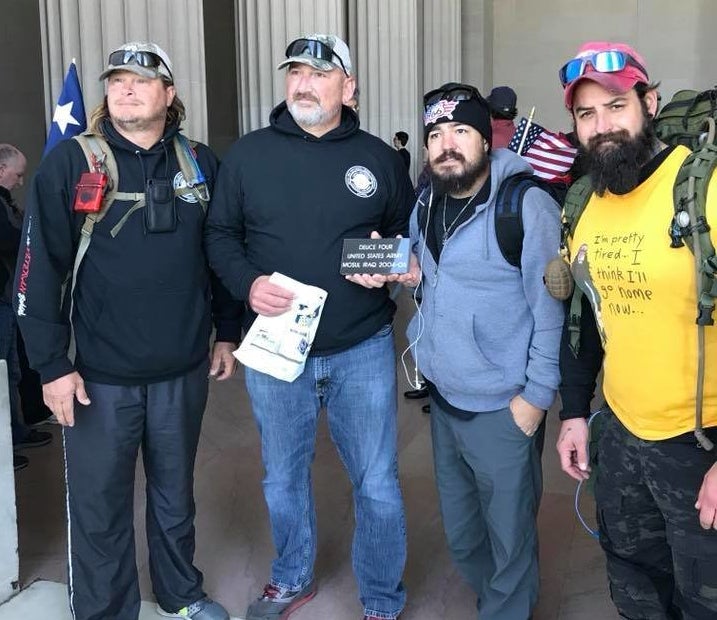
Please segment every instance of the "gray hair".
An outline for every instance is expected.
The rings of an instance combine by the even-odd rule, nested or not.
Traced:
[[[21,151],[14,146],[10,144],[0,144],[0,165],[6,164],[8,162],[17,157],[21,157],[22,155]]]

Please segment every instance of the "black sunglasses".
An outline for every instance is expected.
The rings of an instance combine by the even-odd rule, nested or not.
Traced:
[[[342,60],[329,45],[317,40],[309,39],[298,39],[289,44],[285,54],[287,58],[302,56],[309,56],[318,60],[326,61],[336,65],[333,59],[336,58],[343,71],[348,75],[348,72]]]
[[[150,52],[126,50],[118,50],[109,54],[109,64],[115,67],[119,67],[134,63],[141,67],[157,69],[163,65],[167,71],[172,82],[173,82],[172,72],[169,68],[159,56]]]
[[[481,102],[485,102],[485,100],[476,88],[469,85],[461,84],[456,84],[445,88],[440,88],[432,90],[425,94],[423,98],[424,108],[432,105],[443,99],[454,101],[467,101],[473,99]]]

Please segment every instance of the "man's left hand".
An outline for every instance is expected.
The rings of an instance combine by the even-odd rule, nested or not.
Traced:
[[[546,412],[531,404],[520,395],[516,395],[510,402],[509,407],[514,420],[517,426],[529,437],[535,433],[542,422]]]
[[[700,489],[695,507],[699,512],[699,520],[703,529],[717,529],[717,463],[708,470],[705,475]]]
[[[232,353],[237,347],[234,343],[224,342],[215,342],[213,346],[211,365],[209,373],[209,377],[213,377],[218,381],[222,381],[227,379],[233,375],[236,369],[237,361]]]

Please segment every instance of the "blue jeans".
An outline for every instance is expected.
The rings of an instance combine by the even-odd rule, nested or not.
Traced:
[[[386,326],[373,336],[347,350],[332,355],[308,357],[304,372],[292,384],[246,368],[246,384],[261,437],[265,476],[263,484],[277,556],[273,563],[271,581],[276,586],[297,590],[312,581],[316,549],[316,517],[311,485],[311,467],[314,457],[317,422],[320,409],[326,407],[330,434],[352,482],[356,523],[352,550],[353,566],[365,612],[381,618],[395,619],[405,605],[405,593],[401,579],[406,559],[405,519],[397,472],[396,376],[392,326]]]
[[[0,359],[5,359],[7,363],[11,426],[13,444],[17,443],[25,438],[29,434],[30,430],[22,421],[20,417],[20,407],[18,387],[21,378],[21,374],[17,349],[17,324],[13,308],[10,304],[0,301]]]

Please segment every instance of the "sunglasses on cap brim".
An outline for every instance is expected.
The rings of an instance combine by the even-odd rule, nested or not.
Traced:
[[[559,71],[559,78],[563,88],[584,75],[588,66],[592,67],[593,70],[600,73],[611,73],[621,71],[630,65],[638,69],[647,77],[647,72],[643,66],[630,55],[625,52],[617,50],[607,50],[573,59],[567,62]]]
[[[131,64],[135,64],[144,68],[157,69],[162,65],[167,71],[172,82],[173,80],[172,72],[169,68],[159,56],[150,52],[126,50],[119,50],[109,54],[109,64],[114,67],[119,67]]]
[[[449,88],[440,88],[430,91],[424,95],[423,101],[424,107],[430,106],[442,100],[461,101],[467,101],[473,99],[480,101],[486,101],[474,87],[467,85],[457,85]]]
[[[334,58],[335,58],[346,75],[349,75],[342,60],[329,45],[317,40],[309,39],[298,39],[289,44],[286,50],[285,54],[287,58],[302,56],[308,56],[323,61],[329,62],[335,65]]]

